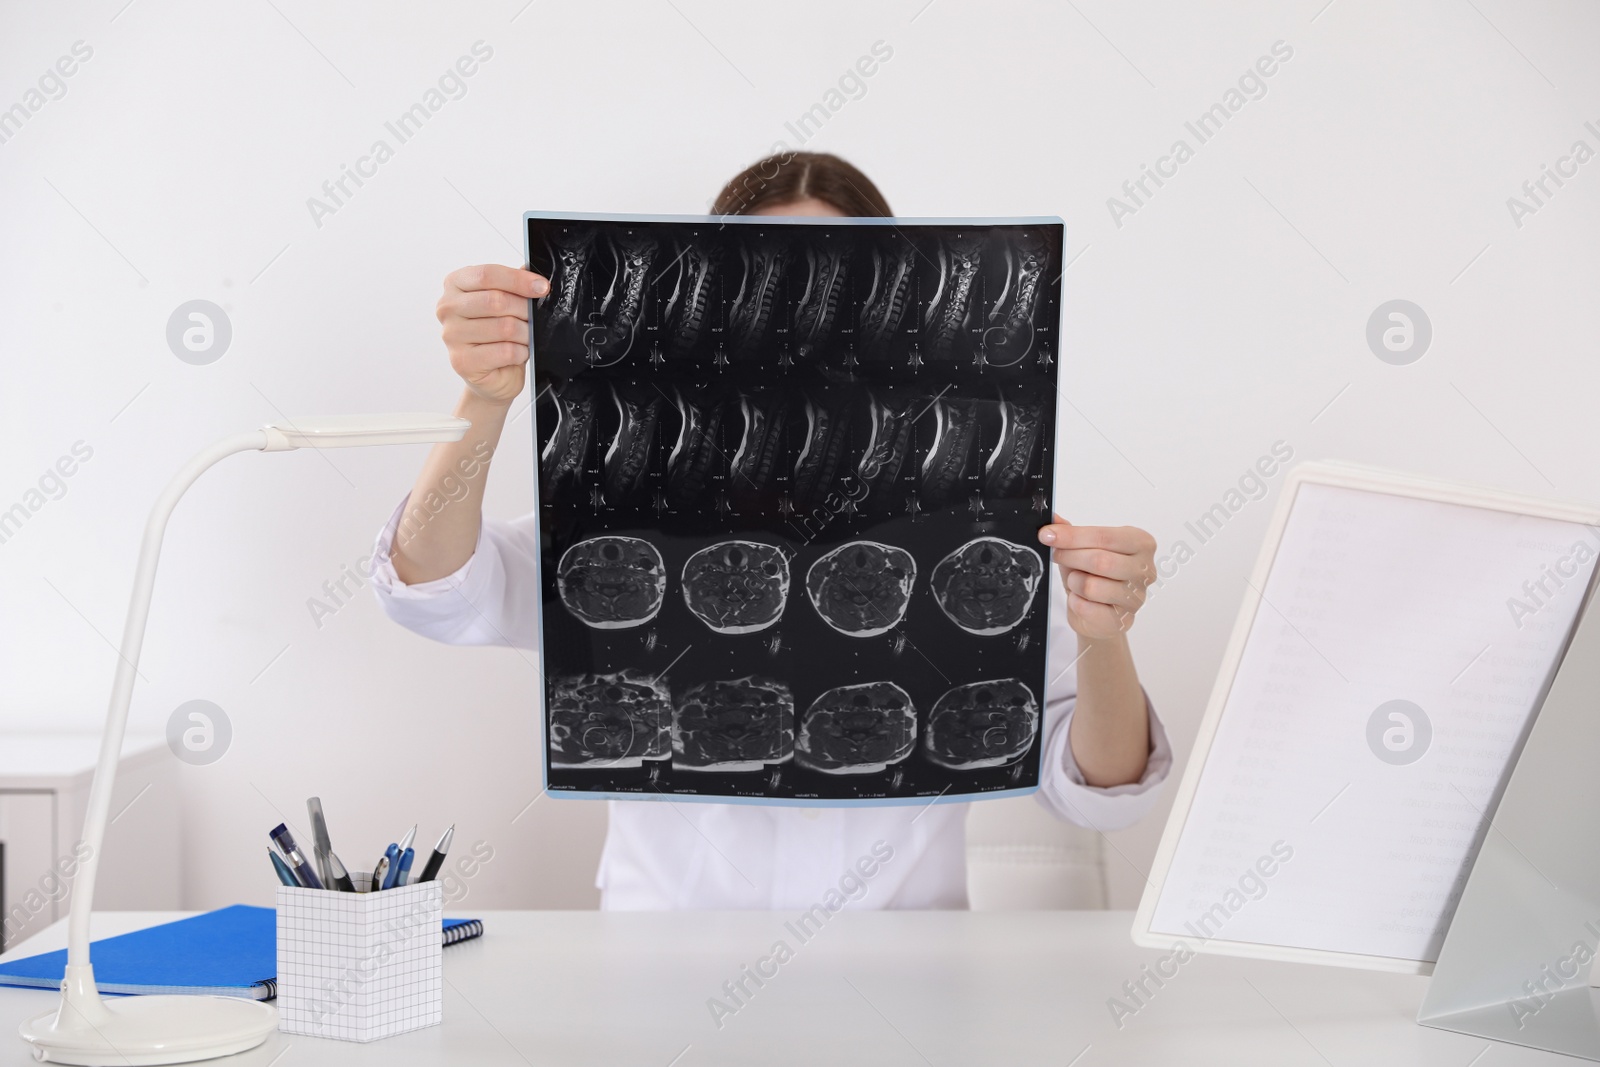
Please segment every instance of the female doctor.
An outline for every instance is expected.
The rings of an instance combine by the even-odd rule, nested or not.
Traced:
[[[412,490],[380,534],[375,590],[388,617],[419,634],[450,644],[538,648],[536,556],[533,516],[507,521],[483,520],[481,506],[490,463],[513,401],[524,388],[529,350],[528,302],[549,292],[546,278],[506,266],[480,264],[448,275],[436,312],[453,368],[466,384],[454,413],[472,423],[462,441],[434,446]],[[606,909],[805,909],[846,885],[854,908],[962,908],[966,906],[965,803],[858,809],[613,801],[597,883]],[[1043,769],[1037,798],[1058,817],[1098,831],[1127,827],[1150,808],[1172,762],[1168,740],[1138,681],[1126,634],[1155,574],[1152,536],[1137,528],[1076,526],[1058,518],[1037,533],[1059,567],[1064,595],[1052,596],[1051,611],[1065,611],[1068,627],[1054,625],[1043,737]],[[890,207],[871,181],[855,167],[832,155],[788,152],[758,162],[727,183],[712,213],[783,216],[891,216]]]

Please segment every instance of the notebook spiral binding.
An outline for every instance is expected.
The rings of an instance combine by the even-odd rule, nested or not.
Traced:
[[[471,920],[443,929],[443,946],[448,946],[481,936],[483,932],[483,924],[481,920]]]

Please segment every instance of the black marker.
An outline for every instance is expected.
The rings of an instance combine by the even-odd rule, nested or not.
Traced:
[[[425,882],[434,880],[442,866],[452,842],[454,825],[453,824],[444,832],[427,861],[420,876],[416,881]]]

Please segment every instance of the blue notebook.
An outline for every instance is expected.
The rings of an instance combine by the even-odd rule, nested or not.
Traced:
[[[125,994],[173,993],[219,995],[260,1000],[276,997],[276,917],[274,908],[238,905],[91,943],[96,985],[102,993]],[[66,949],[0,963],[0,985],[59,988],[66,962]],[[442,923],[442,939],[445,946],[482,935],[481,920],[446,919]]]

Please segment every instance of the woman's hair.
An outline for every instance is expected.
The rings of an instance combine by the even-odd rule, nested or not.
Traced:
[[[711,213],[715,215],[747,215],[768,207],[789,204],[808,198],[819,199],[850,217],[887,217],[893,214],[886,200],[872,181],[853,165],[832,154],[786,151],[758,161],[730,180],[715,200]]]

